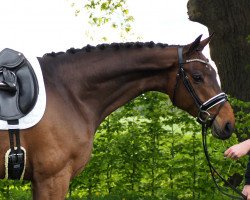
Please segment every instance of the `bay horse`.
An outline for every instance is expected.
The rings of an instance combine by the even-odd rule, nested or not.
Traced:
[[[200,35],[195,41],[187,45],[171,45],[150,43],[122,43],[104,44],[93,47],[89,45],[81,49],[70,49],[66,52],[46,54],[38,59],[41,66],[44,78],[47,98],[47,103],[44,116],[40,122],[31,128],[21,131],[21,145],[26,149],[27,155],[26,169],[24,179],[31,180],[33,199],[38,200],[55,200],[64,199],[69,187],[70,180],[82,171],[90,158],[95,132],[102,121],[112,112],[137,96],[147,91],[159,91],[167,94],[176,106],[186,111],[201,121],[210,121],[214,136],[221,139],[226,139],[230,137],[233,131],[235,121],[233,111],[217,81],[215,71],[202,53],[203,48],[210,42],[211,36],[202,41]],[[5,173],[4,160],[4,155],[9,147],[8,131],[1,131],[0,138],[1,144],[0,151],[1,155],[0,166],[0,178],[4,178]]]

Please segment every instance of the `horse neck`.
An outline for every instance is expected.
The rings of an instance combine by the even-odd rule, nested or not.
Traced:
[[[61,61],[56,73],[55,75],[58,76],[57,80],[59,80],[57,87],[64,87],[60,91],[69,93],[73,101],[85,116],[90,116],[88,120],[93,122],[97,127],[106,116],[132,99],[147,91],[159,91],[169,94],[173,89],[175,81],[175,75],[173,76],[177,69],[175,66],[177,61],[177,53],[176,48],[172,47],[163,48],[159,47],[149,48],[143,47],[145,48],[125,49],[116,50],[112,49],[102,50],[86,53],[80,53],[69,55],[68,56],[67,62]]]

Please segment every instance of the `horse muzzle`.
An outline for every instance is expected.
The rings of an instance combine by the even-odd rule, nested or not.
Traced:
[[[220,122],[219,124],[219,120],[215,119],[213,122],[212,126],[211,127],[213,136],[217,138],[222,140],[226,140],[226,139],[230,138],[234,130],[234,122],[226,121],[222,126]]]

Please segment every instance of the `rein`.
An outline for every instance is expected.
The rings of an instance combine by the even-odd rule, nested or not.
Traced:
[[[176,93],[181,79],[185,87],[193,99],[199,111],[198,113],[197,120],[202,126],[202,138],[203,148],[205,155],[211,174],[213,180],[216,186],[221,193],[231,198],[238,199],[247,199],[247,197],[241,192],[221,176],[216,170],[211,163],[207,148],[207,142],[206,138],[207,134],[207,130],[212,124],[217,115],[224,104],[227,100],[227,97],[225,93],[220,93],[211,98],[205,102],[203,104],[202,102],[196,93],[185,72],[184,67],[183,69],[184,64],[192,62],[199,62],[207,65],[208,63],[209,62],[199,59],[190,59],[183,62],[183,47],[179,47],[178,50],[178,56],[179,70],[177,74],[175,88],[174,86],[173,99],[173,104],[176,105]],[[215,179],[215,174],[235,192],[240,196],[234,196],[229,194],[222,190],[223,188],[220,187],[217,183]],[[216,105],[220,105],[219,106],[215,115],[211,115],[209,112],[210,109],[216,106]]]
[[[207,147],[207,129],[209,128],[206,124],[202,124],[202,140],[204,153],[207,161],[212,178],[218,190],[223,194],[233,199],[235,199],[246,200],[247,198],[245,195],[229,182],[221,176],[222,175],[218,172],[217,171],[212,164],[210,158]],[[224,191],[222,187],[218,185],[217,181],[216,183],[215,175],[217,175],[220,179],[222,181],[227,185],[235,192],[240,196],[237,196],[233,195],[226,193],[228,192]]]

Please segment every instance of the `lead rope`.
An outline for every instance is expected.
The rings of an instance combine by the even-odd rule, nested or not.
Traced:
[[[247,197],[240,191],[230,183],[221,176],[213,166],[211,163],[209,153],[208,155],[207,144],[207,140],[206,138],[207,134],[207,130],[208,128],[206,124],[202,124],[202,138],[203,148],[205,155],[209,168],[212,178],[216,186],[221,193],[229,197],[234,199],[247,200]],[[218,183],[216,181],[214,176],[215,174],[227,185],[235,192],[240,196],[238,196],[232,195],[227,193],[227,192],[222,189],[225,189],[218,185]]]

